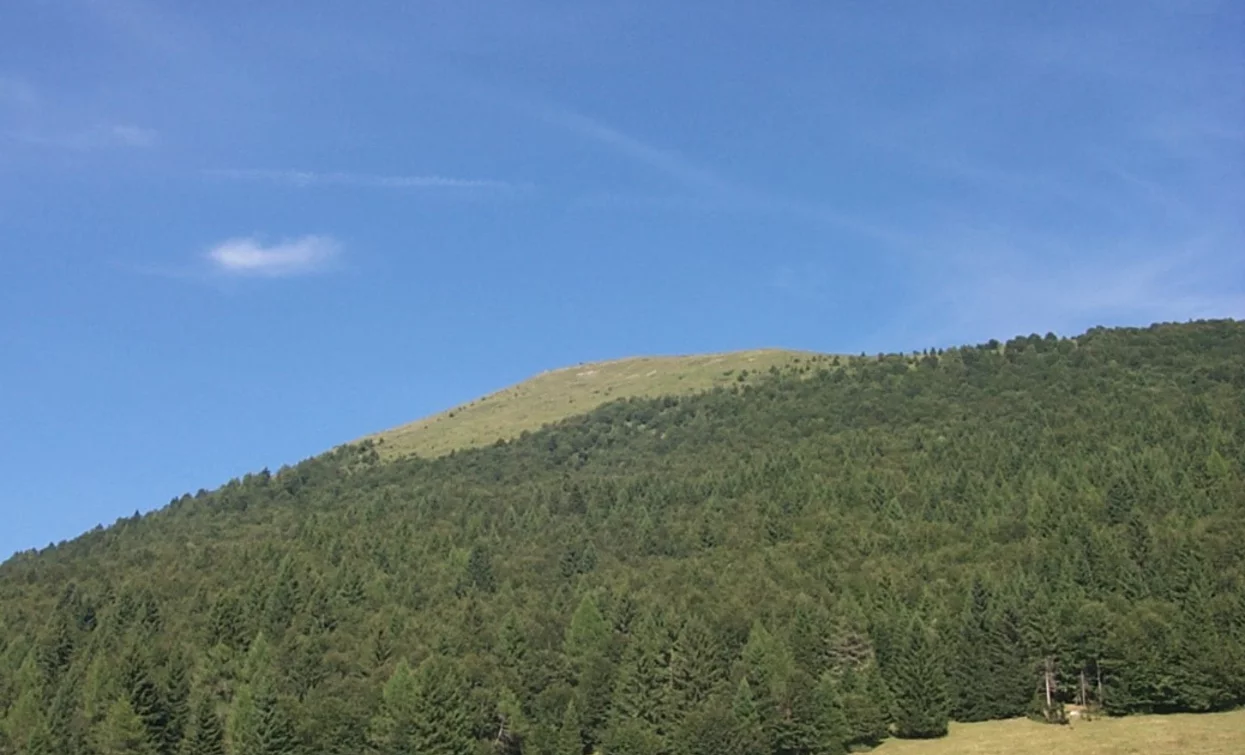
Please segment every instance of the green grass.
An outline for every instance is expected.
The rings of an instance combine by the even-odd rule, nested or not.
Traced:
[[[585,413],[607,402],[624,398],[690,394],[759,377],[775,367],[781,369],[811,364],[830,365],[832,356],[776,348],[706,355],[667,357],[637,357],[582,365],[550,371],[448,411],[370,436],[382,442],[378,450],[388,458],[415,455],[430,457],[443,455],[453,450],[489,445],[500,439],[508,439],[568,417]]]
[[[948,737],[934,740],[889,740],[874,750],[877,755],[1049,755],[1055,753],[1074,755],[1240,755],[1245,752],[1245,709],[1226,713],[1098,718],[1065,726],[1053,726],[1022,719],[966,724],[952,724]]]

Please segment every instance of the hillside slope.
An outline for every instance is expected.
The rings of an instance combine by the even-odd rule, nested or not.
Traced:
[[[501,439],[508,440],[571,416],[585,413],[613,400],[691,394],[737,383],[752,382],[769,374],[771,369],[783,369],[800,364],[822,364],[834,358],[814,353],[779,349],[756,350],[689,356],[637,357],[585,364],[549,371],[461,406],[370,436],[385,459],[406,456],[436,457],[457,450],[489,445]]]
[[[1222,321],[1093,331],[1074,339],[1032,337],[925,354],[854,360],[851,369],[800,369],[692,395],[616,401],[507,442],[434,459],[383,460],[372,443],[351,444],[275,474],[259,473],[0,565],[0,753],[299,755],[420,752],[530,754],[812,755],[899,738],[938,738],[950,724],[1035,714],[1058,719],[1062,704],[1087,703],[1117,715],[1227,710],[1245,703],[1245,323]]]

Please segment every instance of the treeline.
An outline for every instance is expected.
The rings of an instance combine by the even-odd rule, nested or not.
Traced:
[[[215,755],[466,753],[726,755],[837,753],[892,737],[940,737],[949,723],[1025,715],[1060,721],[1066,706],[1082,705],[1111,714],[1218,710],[1245,703],[1245,324],[1219,321],[1090,332],[1074,340],[1035,336],[959,349],[802,364],[762,382],[692,397],[619,402],[514,441],[435,460],[381,461],[372,445],[349,446],[273,474],[258,473],[0,565],[0,753]]]

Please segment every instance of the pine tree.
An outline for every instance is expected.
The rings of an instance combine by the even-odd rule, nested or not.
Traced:
[[[232,751],[241,755],[290,755],[298,750],[293,721],[279,698],[270,645],[262,633],[253,642],[246,661],[246,683],[241,686],[235,695],[229,719],[228,740]]]
[[[566,634],[565,653],[574,664],[585,664],[589,659],[607,653],[610,636],[610,630],[602,615],[592,594],[585,594],[574,613]]]
[[[170,732],[170,713],[168,705],[159,687],[152,678],[146,659],[138,648],[131,648],[127,658],[122,683],[132,710],[140,718],[148,733],[148,738],[156,747],[158,752],[165,753],[166,743],[170,741],[174,733]]]
[[[685,621],[671,650],[670,671],[672,694],[672,706],[676,712],[689,711],[704,703],[721,690],[726,681],[722,658],[722,650],[717,637],[699,617],[693,615]]]
[[[965,722],[982,721],[992,718],[997,701],[989,647],[987,641],[990,635],[989,626],[989,595],[985,587],[979,579],[974,579],[967,604],[960,618],[959,632],[956,641],[953,677],[956,696],[954,714],[956,720]]]
[[[757,707],[753,690],[746,677],[740,681],[733,699],[731,710],[734,721],[737,740],[737,751],[743,755],[760,755],[771,751],[766,743],[766,737],[763,727],[762,717]]]
[[[134,709],[128,700],[122,699],[117,701],[110,707],[107,715],[95,732],[95,742],[99,755],[158,755],[159,751],[143,719]]]
[[[256,755],[292,755],[298,751],[298,744],[293,719],[278,697],[275,689],[270,680],[264,680],[255,686],[255,704],[257,715],[254,742],[256,746]]]
[[[215,705],[209,696],[204,695],[199,701],[195,709],[194,722],[181,751],[181,755],[225,755],[224,734],[221,722],[215,710]]]
[[[573,697],[568,704],[563,716],[556,740],[556,755],[583,755],[585,749],[581,725],[581,714]]]
[[[784,686],[791,672],[791,663],[785,646],[758,621],[754,623],[749,633],[749,638],[742,651],[740,660],[744,681],[748,682],[753,707],[767,746],[774,750],[780,746],[782,718],[779,700],[785,696]]]
[[[809,755],[841,755],[847,752],[847,744],[850,734],[842,697],[837,680],[830,672],[824,672],[818,681],[814,693],[814,715],[812,723],[812,738],[813,744]]]
[[[831,644],[830,637],[830,620],[824,607],[804,595],[800,594],[789,630],[789,644],[795,666],[816,679],[828,668]]]
[[[486,547],[477,544],[470,552],[467,564],[465,578],[466,584],[486,593],[493,593],[496,589],[496,579],[494,575],[491,556]]]
[[[189,724],[191,716],[189,700],[190,687],[186,660],[180,656],[174,656],[168,668],[168,675],[163,694],[167,715],[167,722],[161,742],[161,752],[165,755],[177,755]]]
[[[632,634],[620,665],[611,707],[612,725],[615,729],[625,722],[642,725],[644,729],[658,737],[665,733],[671,716],[669,708],[670,682],[667,650],[664,646],[664,633],[654,622],[649,614],[644,615]]]
[[[951,704],[943,659],[940,655],[933,635],[920,621],[914,619],[908,626],[905,640],[890,672],[894,703],[896,735],[906,738],[930,738],[944,736],[947,732]]]
[[[674,755],[752,755],[745,748],[740,725],[734,714],[728,697],[719,694],[686,713],[675,732],[670,750]]]
[[[441,656],[432,656],[424,661],[414,673],[411,694],[411,751],[425,755],[456,755],[472,750],[474,743],[466,694],[466,683],[456,662]]]
[[[872,747],[881,742],[887,735],[888,692],[874,662],[858,670],[850,667],[844,672],[839,685],[842,693],[844,716],[848,723],[848,735],[846,740],[849,745]]]
[[[398,755],[411,750],[414,727],[414,717],[417,713],[418,701],[418,691],[413,673],[405,660],[400,660],[383,689],[380,711],[373,717],[369,729],[369,739],[377,755]]]
[[[592,595],[587,593],[578,605],[568,628],[564,645],[566,656],[570,660],[576,684],[576,693],[581,728],[590,743],[596,741],[605,726],[614,682],[614,669],[609,653],[611,635],[609,627],[602,616]]]
[[[646,721],[617,718],[611,723],[602,737],[601,750],[612,755],[660,755],[665,749],[663,740]]]

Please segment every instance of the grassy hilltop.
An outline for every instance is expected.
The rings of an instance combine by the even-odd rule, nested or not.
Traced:
[[[526,431],[534,431],[568,417],[587,412],[613,400],[691,394],[737,383],[752,382],[768,374],[774,368],[783,369],[801,364],[829,362],[834,357],[808,352],[780,349],[761,349],[708,355],[637,357],[585,364],[544,372],[530,379],[446,411],[368,437],[380,442],[380,453],[387,458],[410,456],[436,457],[457,450],[489,445],[500,439],[511,439]]]

